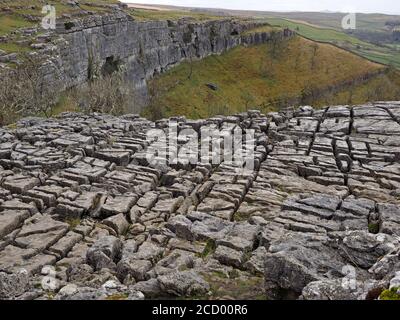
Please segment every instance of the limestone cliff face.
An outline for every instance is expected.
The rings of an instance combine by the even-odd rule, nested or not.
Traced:
[[[219,54],[241,44],[247,45],[263,43],[271,39],[272,34],[268,33],[249,34],[242,36],[242,32],[258,26],[255,22],[239,22],[232,19],[202,22],[196,22],[186,19],[175,21],[155,21],[139,22],[134,20],[126,14],[120,12],[111,15],[93,16],[83,20],[59,24],[57,30],[58,38],[55,42],[54,53],[48,64],[47,78],[59,91],[86,82],[90,73],[94,71],[105,71],[118,65],[124,66],[128,78],[135,86],[139,99],[143,103],[146,99],[147,91],[146,80],[188,59],[200,59],[213,54]],[[284,37],[290,35],[287,31],[273,35]]]

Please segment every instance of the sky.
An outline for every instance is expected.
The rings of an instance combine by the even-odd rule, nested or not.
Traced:
[[[331,11],[350,12],[377,13],[400,14],[400,0],[317,0],[319,1],[311,0],[123,0],[121,2],[143,4],[160,4],[181,6],[194,7],[201,7],[250,10],[273,11],[323,11],[327,10]]]

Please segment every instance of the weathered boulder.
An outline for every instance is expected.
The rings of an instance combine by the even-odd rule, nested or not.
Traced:
[[[15,298],[21,295],[28,290],[29,286],[29,276],[27,271],[22,269],[21,271],[10,273],[0,272],[0,299],[10,299]]]
[[[113,236],[106,236],[96,241],[93,245],[87,252],[86,256],[88,264],[92,266],[95,270],[99,270],[103,268],[108,268],[112,269],[116,267],[115,263],[120,257],[122,246],[122,242],[117,238]]]
[[[393,251],[399,244],[398,240],[388,235],[382,234],[372,234],[365,231],[351,231],[346,234],[340,247],[340,250],[343,257],[350,259],[353,263],[362,268],[367,269],[373,266],[374,263],[387,254]]]
[[[158,281],[162,292],[170,295],[177,296],[189,296],[204,295],[209,291],[210,287],[208,283],[198,274],[191,270],[187,271],[171,273],[158,277]]]
[[[345,263],[335,250],[327,246],[328,238],[324,236],[319,236],[311,234],[292,233],[288,233],[280,239],[272,243],[265,257],[264,270],[266,292],[268,297],[275,298],[279,298],[279,290],[283,289],[294,294],[295,296],[299,296],[306,285],[311,282],[322,280],[331,273],[339,275]]]

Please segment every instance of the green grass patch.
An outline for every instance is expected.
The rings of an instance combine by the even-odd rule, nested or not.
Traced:
[[[242,221],[246,221],[250,218],[251,214],[247,213],[239,212],[239,211],[235,213],[234,217],[234,221],[238,221],[238,222]]]
[[[342,13],[326,12],[270,12],[257,15],[260,17],[279,18],[288,19],[305,24],[328,28],[332,28],[341,31],[343,31],[341,21],[346,14]],[[357,13],[357,29],[360,29],[370,31],[387,31],[386,21],[398,20],[398,16],[394,15],[380,14],[367,14]]]
[[[0,43],[0,49],[5,51],[7,53],[24,53],[32,51],[33,50],[29,47],[31,46],[23,45],[13,42],[6,42],[4,43]]]
[[[249,35],[249,34],[269,32],[280,30],[282,28],[273,27],[270,25],[265,25],[263,26],[247,30],[241,34],[244,35]]]
[[[72,230],[76,228],[76,227],[80,225],[81,221],[81,219],[77,218],[75,219],[68,219],[64,222],[68,223],[70,230]]]
[[[211,239],[206,242],[206,245],[202,253],[198,255],[200,256],[199,257],[203,258],[203,259],[214,253],[216,249],[216,244],[214,240]]]
[[[139,21],[164,20],[170,20],[175,21],[184,18],[191,18],[198,21],[218,20],[226,17],[217,16],[201,13],[197,13],[188,11],[170,10],[160,10],[138,9],[132,9],[128,11],[132,17]]]
[[[252,276],[236,270],[237,271],[231,271],[232,276],[227,277],[218,273],[214,272],[203,275],[206,281],[210,284],[211,290],[211,295],[203,298],[212,300],[219,299],[251,300],[266,300],[266,296],[264,290],[264,278]]]
[[[381,301],[382,300],[400,300],[400,295],[398,292],[400,289],[398,288],[391,288],[393,289],[384,290],[379,297]]]
[[[393,65],[400,69],[400,53],[397,47],[388,45],[386,46],[382,45],[378,45],[363,41],[350,34],[348,34],[340,30],[334,29],[327,27],[320,27],[287,19],[277,18],[269,18],[265,20],[270,24],[276,26],[288,28],[295,31],[300,35],[312,40],[322,42],[330,43],[338,46],[346,50],[353,52],[378,63],[389,65]]]
[[[129,297],[128,296],[127,294],[116,294],[109,296],[105,299],[110,301],[121,300],[125,300]]]
[[[62,93],[61,95],[58,102],[55,106],[51,111],[51,116],[56,116],[64,112],[76,112],[80,111],[75,101],[71,98],[70,93],[69,91]]]
[[[10,33],[15,30],[21,28],[25,28],[34,26],[35,24],[26,20],[19,16],[14,14],[10,15],[6,14],[7,15],[0,15],[0,36],[3,36]]]
[[[369,223],[368,225],[368,229],[370,233],[377,234],[379,233],[379,229],[380,227],[379,223]]]

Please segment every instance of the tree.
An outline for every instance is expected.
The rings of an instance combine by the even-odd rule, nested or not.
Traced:
[[[102,113],[107,113],[115,115],[119,115],[128,112],[140,111],[135,109],[136,105],[135,91],[132,82],[126,81],[124,71],[121,67],[119,70],[111,74],[95,77],[86,84],[77,88],[71,90],[70,94],[75,103],[82,112],[89,113],[97,112]]]
[[[0,76],[0,109],[1,113],[0,120],[0,125],[11,123],[19,117],[31,115],[43,115],[47,117],[51,116],[51,111],[56,104],[59,96],[55,94],[51,84],[44,81],[44,67],[42,61],[36,56],[25,54],[20,57],[22,63],[18,65],[13,69],[8,69],[2,72]]]
[[[154,81],[148,82],[148,92],[149,102],[146,111],[149,115],[150,120],[155,121],[163,118],[164,116],[164,108],[162,104],[161,103],[161,97],[164,92],[159,85],[159,84],[156,80],[152,80]]]

